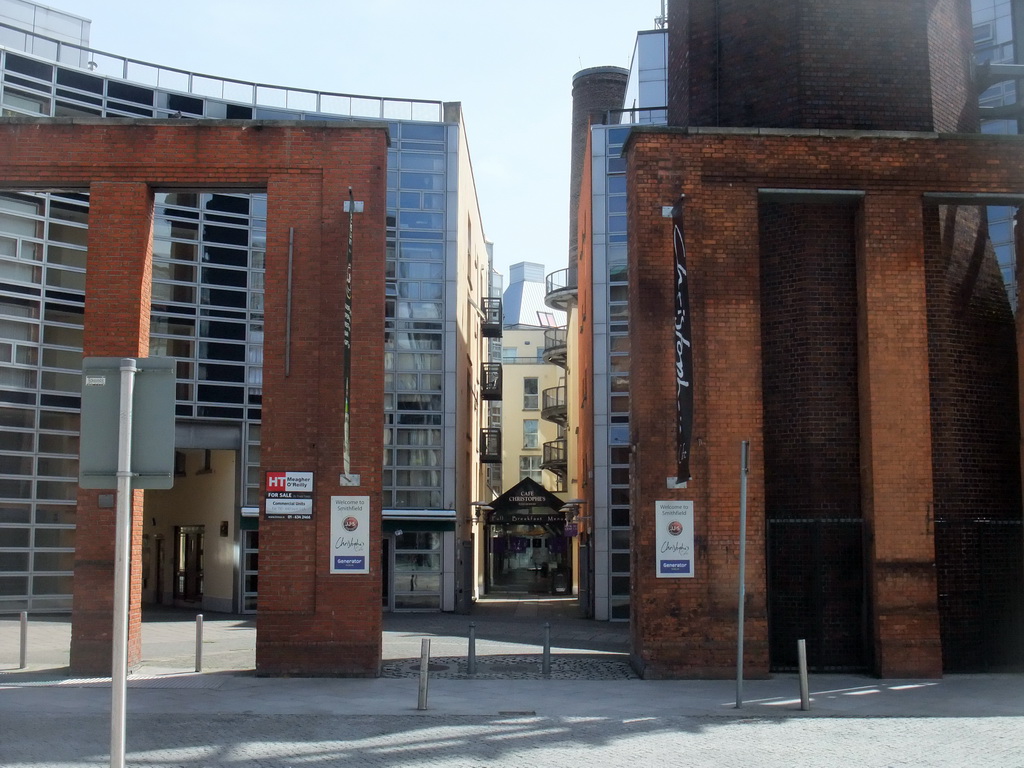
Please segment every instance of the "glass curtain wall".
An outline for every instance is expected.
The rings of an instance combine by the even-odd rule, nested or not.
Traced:
[[[593,197],[594,225],[594,281],[595,475],[596,483],[595,528],[597,537],[595,557],[606,559],[608,576],[608,583],[595,585],[595,618],[627,621],[630,614],[629,384],[628,289],[627,278],[625,161],[621,156],[622,146],[630,131],[628,126],[594,126],[592,130],[592,158],[595,182]]]
[[[1007,0],[972,0],[972,10],[975,50],[975,58],[978,63],[1009,64],[1018,63],[1014,35],[1015,22],[1012,3]],[[1009,206],[992,206],[987,209],[990,238],[999,263],[1012,308],[1016,311],[1017,305],[1013,224],[1014,208]],[[993,85],[980,95],[981,107],[998,107],[1017,103],[1017,81],[1008,80]],[[1016,119],[983,120],[981,132],[995,134],[1017,134],[1020,127]],[[1022,5],[1017,2],[1018,14]]]

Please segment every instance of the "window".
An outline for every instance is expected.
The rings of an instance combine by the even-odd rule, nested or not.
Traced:
[[[541,461],[542,457],[539,455],[520,455],[520,480],[529,478],[541,484],[542,478]]]
[[[518,349],[517,347],[502,347],[502,362],[506,364],[514,363],[517,359]]]
[[[524,392],[523,401],[523,410],[537,410],[539,407],[539,385],[537,377],[524,377],[523,392]]]
[[[545,327],[557,327],[557,325],[554,314],[549,312],[537,312],[538,320],[538,325]]]
[[[539,449],[539,434],[538,429],[539,421],[536,419],[525,419],[523,422],[523,449]]]

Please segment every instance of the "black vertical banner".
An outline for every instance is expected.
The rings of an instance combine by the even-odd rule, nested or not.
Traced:
[[[354,225],[355,203],[352,189],[350,186],[348,205],[348,230],[345,283],[344,324],[344,341],[343,402],[343,471],[346,475],[350,474],[350,420],[351,374],[352,320],[352,284]]]
[[[683,483],[690,479],[690,456],[693,420],[693,364],[691,327],[683,217],[684,199],[682,195],[672,210],[674,263],[675,269],[675,307],[674,340],[676,364],[677,432],[677,483]]]

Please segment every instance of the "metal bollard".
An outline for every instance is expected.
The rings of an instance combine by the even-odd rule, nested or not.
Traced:
[[[546,677],[550,676],[551,672],[551,652],[550,629],[550,622],[545,622],[544,627],[544,643],[542,661],[542,674]]]
[[[798,654],[799,676],[801,707],[801,711],[808,711],[810,708],[808,680],[806,650],[806,644],[804,639],[798,639]]]
[[[27,611],[20,612],[20,641],[19,668],[24,670],[27,666],[27,638],[28,618]]]
[[[202,655],[203,633],[203,615],[199,613],[196,617],[195,640],[195,672],[202,672]]]
[[[467,674],[472,675],[476,675],[476,626],[474,621],[469,624],[468,645],[467,670]]]
[[[418,704],[417,709],[422,711],[427,709],[428,684],[429,674],[430,638],[423,638],[421,641],[421,656],[419,682]]]

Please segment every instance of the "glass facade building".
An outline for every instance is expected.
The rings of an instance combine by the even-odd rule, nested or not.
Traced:
[[[466,332],[451,321],[462,282],[488,291],[491,259],[476,217],[460,208],[473,184],[459,158],[466,152],[458,105],[318,92],[212,78],[93,51],[73,36],[60,40],[17,27],[13,12],[0,16],[0,107],[4,116],[291,120],[387,120],[391,138],[387,174],[387,231],[384,496],[385,534],[394,538],[403,520],[412,520],[389,546],[388,573],[402,572],[406,548],[418,556],[430,549],[431,578],[417,577],[418,594],[398,595],[386,584],[384,603],[389,608],[452,609],[456,500],[474,495],[480,466],[470,463],[456,479],[457,431],[457,337]],[[69,610],[73,569],[83,322],[89,203],[87,193],[0,193],[0,612]],[[239,558],[229,610],[251,611],[258,605],[258,510],[261,504],[260,444],[266,196],[190,190],[156,194],[150,355],[176,359],[179,447],[237,450],[236,507]],[[459,235],[467,219],[477,224],[474,234]],[[460,246],[475,257],[467,264],[457,257]]]
[[[630,393],[629,320],[627,262],[626,164],[621,152],[633,124],[664,124],[667,119],[667,32],[660,30],[639,32],[620,119],[591,127],[592,228],[593,363],[594,517],[594,618],[627,621],[630,615],[630,542],[631,512],[629,482],[630,462],[630,436],[629,415]]]
[[[1024,20],[1015,18],[1015,5],[1017,16],[1022,13],[1022,4],[1003,0],[971,0],[975,50],[975,59],[978,64],[1020,64],[1017,52],[1016,29]],[[989,233],[1002,273],[1012,307],[1017,308],[1016,263],[1013,228],[1014,209],[1007,206],[988,207]],[[1012,79],[994,83],[979,96],[981,108],[998,108],[1017,104],[1018,81]],[[986,117],[983,111],[982,132],[996,134],[1014,134],[1020,131],[1019,119],[1010,116]]]

